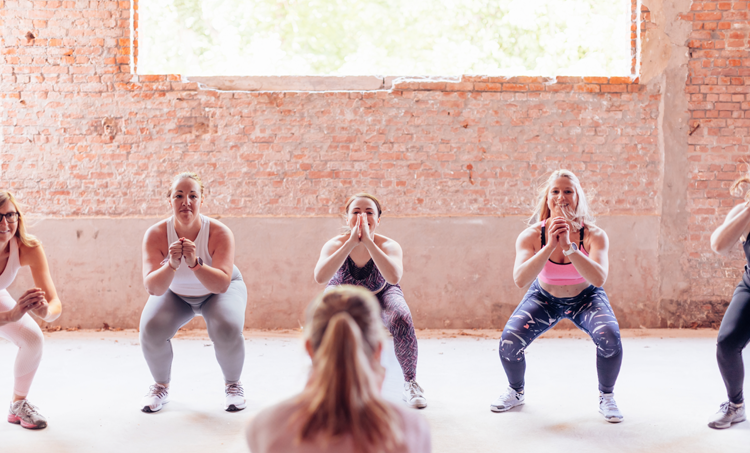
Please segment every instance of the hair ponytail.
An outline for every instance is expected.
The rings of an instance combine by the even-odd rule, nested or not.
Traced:
[[[292,420],[300,426],[298,441],[321,442],[333,441],[344,435],[351,435],[353,444],[363,453],[394,450],[403,441],[395,411],[380,397],[376,374],[373,368],[373,353],[380,344],[380,332],[376,323],[378,312],[372,309],[378,307],[371,294],[359,288],[341,287],[326,294],[312,305],[306,329],[311,329],[308,339],[314,351],[312,374],[305,389],[299,398],[300,408]]]

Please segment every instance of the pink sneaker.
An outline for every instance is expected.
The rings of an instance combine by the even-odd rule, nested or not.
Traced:
[[[32,429],[42,429],[47,427],[47,422],[46,418],[37,412],[37,408],[31,404],[25,399],[11,403],[8,416],[8,423],[20,424],[23,428]]]

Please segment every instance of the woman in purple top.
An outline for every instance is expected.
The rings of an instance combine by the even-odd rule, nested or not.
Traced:
[[[416,383],[416,370],[418,351],[417,340],[410,311],[399,285],[403,272],[402,250],[398,242],[374,232],[380,223],[382,209],[379,200],[371,194],[359,193],[349,198],[345,207],[347,227],[347,232],[334,237],[323,246],[314,274],[316,282],[333,287],[345,284],[365,287],[375,294],[381,305],[383,321],[393,336],[395,352],[405,378],[403,398],[411,407],[423,408],[427,405],[422,388]]]

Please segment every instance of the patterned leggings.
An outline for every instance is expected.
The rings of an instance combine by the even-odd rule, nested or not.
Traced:
[[[416,371],[418,356],[418,344],[411,314],[400,286],[387,284],[376,296],[381,306],[381,316],[385,326],[393,336],[395,353],[406,381],[414,380],[416,376]],[[330,288],[335,287],[335,284],[327,287]]]
[[[385,288],[376,295],[380,303],[382,311],[381,316],[386,327],[393,336],[395,352],[406,381],[415,380],[418,355],[418,344],[411,314],[400,286],[387,284]]]
[[[618,323],[603,289],[592,285],[573,298],[556,298],[544,290],[535,279],[522,301],[508,320],[502,334],[499,351],[502,363],[511,387],[519,392],[524,386],[525,363],[524,350],[539,336],[551,328],[563,318],[571,319],[579,328],[591,336],[597,348],[597,370],[600,392],[612,393],[619,372],[622,360],[622,350]]]

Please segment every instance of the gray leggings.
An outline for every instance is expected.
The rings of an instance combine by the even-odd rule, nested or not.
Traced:
[[[222,370],[226,384],[230,384],[239,382],[244,363],[245,351],[243,332],[247,299],[247,288],[237,267],[235,265],[229,289],[224,293],[198,297],[189,297],[179,296],[170,290],[160,296],[150,296],[143,310],[140,322],[140,341],[143,353],[155,382],[163,384],[170,382],[173,352],[170,340],[178,330],[196,315],[202,315],[206,322],[208,334],[214,345],[217,360]]]

